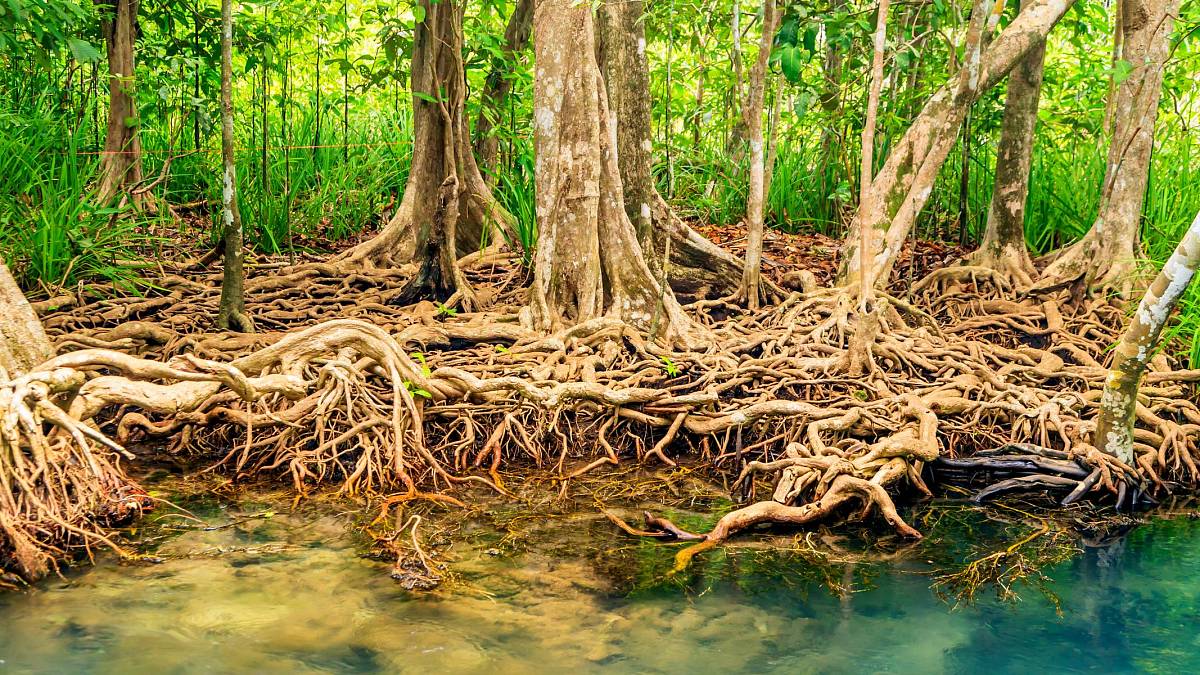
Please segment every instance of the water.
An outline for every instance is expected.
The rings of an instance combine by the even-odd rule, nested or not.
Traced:
[[[271,514],[263,505],[190,505],[211,524],[226,524],[220,530],[165,533],[156,550],[163,563],[123,565],[111,559],[22,593],[0,595],[0,671],[71,673],[345,672],[462,673],[594,672],[779,673],[836,672],[1198,672],[1200,662],[1200,521],[1182,518],[1145,524],[1117,544],[1084,552],[1048,571],[1063,614],[1043,595],[1027,588],[1015,606],[984,597],[972,607],[954,610],[931,593],[922,558],[962,545],[949,536],[888,564],[826,564],[747,545],[700,560],[682,585],[658,582],[673,550],[657,543],[632,541],[590,515],[535,524],[527,533],[503,539],[487,526],[459,533],[450,551],[458,581],[432,595],[412,596],[387,577],[388,565],[362,556],[362,542],[349,533],[345,518],[327,513]],[[823,580],[852,581],[856,592],[841,597],[826,590]]]

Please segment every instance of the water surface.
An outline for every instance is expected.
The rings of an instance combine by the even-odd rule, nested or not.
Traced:
[[[272,514],[259,505],[211,506],[201,517],[222,529],[158,533],[161,564],[121,564],[111,559],[22,593],[0,595],[0,671],[72,673],[344,672],[462,673],[607,672],[667,673],[950,672],[1200,672],[1200,522],[1186,518],[1154,521],[1114,544],[1089,549],[1047,571],[1062,610],[1036,590],[1026,589],[1019,604],[999,603],[986,594],[971,607],[955,609],[935,596],[919,559],[877,564],[814,564],[811,559],[745,546],[706,557],[681,582],[660,583],[672,549],[655,543],[632,541],[589,518],[542,523],[539,533],[514,546],[481,528],[474,535],[457,537],[449,553],[457,581],[436,594],[409,595],[387,576],[388,565],[362,556],[364,543],[349,531],[346,519],[329,513]],[[855,592],[839,595],[826,590],[825,579],[851,584]]]

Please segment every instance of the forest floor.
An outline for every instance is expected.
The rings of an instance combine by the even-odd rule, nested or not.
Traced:
[[[869,315],[858,316],[827,289],[793,294],[752,314],[728,301],[712,299],[685,307],[705,345],[685,349],[657,344],[619,321],[601,318],[548,337],[522,326],[516,315],[525,303],[527,271],[510,253],[475,256],[464,270],[484,309],[471,313],[429,302],[395,305],[409,272],[402,270],[345,270],[323,252],[247,258],[246,307],[260,330],[252,335],[215,333],[220,266],[170,262],[200,258],[202,239],[185,237],[155,253],[158,270],[145,294],[112,298],[112,288],[75,288],[34,303],[60,353],[58,366],[124,375],[89,380],[78,407],[99,412],[100,429],[125,446],[153,448],[219,469],[235,480],[272,476],[290,485],[298,499],[324,486],[377,507],[405,583],[418,587],[438,575],[416,535],[422,509],[466,506],[469,492],[481,488],[511,498],[531,472],[553,475],[546,494],[566,495],[579,481],[605,480],[619,487],[630,466],[706,472],[743,508],[729,509],[706,536],[647,512],[643,529],[615,512],[611,522],[631,535],[699,542],[679,553],[678,566],[741,529],[772,522],[820,526],[878,516],[901,537],[921,537],[897,507],[939,493],[987,498],[1010,491],[1035,492],[1069,504],[1086,495],[1117,505],[1143,503],[1197,482],[1195,379],[1161,356],[1148,377],[1138,439],[1138,468],[1118,464],[1088,445],[1089,426],[1107,370],[1103,364],[1124,320],[1124,310],[1103,301],[1075,307],[1063,297],[1024,298],[972,274],[921,285],[926,272],[952,264],[964,251],[938,242],[920,242],[901,253],[889,292]],[[806,268],[824,285],[832,276],[837,244],[828,237],[771,232],[766,241],[766,273],[785,287],[789,272]],[[736,227],[699,229],[738,256],[744,244]],[[27,514],[30,537],[42,537],[44,514]],[[112,470],[113,483],[126,486],[120,469]],[[124,510],[130,488],[117,489]],[[88,517],[74,509],[59,518]]]

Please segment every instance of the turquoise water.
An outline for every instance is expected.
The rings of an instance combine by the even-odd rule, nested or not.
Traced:
[[[658,583],[673,548],[630,540],[591,515],[540,523],[535,534],[502,540],[483,526],[459,534],[445,555],[457,579],[431,595],[410,596],[387,576],[388,565],[365,557],[345,518],[325,513],[264,513],[264,506],[223,506],[196,513],[220,529],[154,533],[159,564],[120,564],[110,558],[25,592],[0,595],[0,671],[61,673],[366,672],[516,673],[545,672],[727,673],[896,672],[907,673],[1200,672],[1200,520],[1157,520],[1102,548],[1091,548],[1048,571],[1063,612],[1037,590],[1025,589],[1018,604],[999,603],[989,596],[966,608],[954,609],[932,594],[924,563],[932,548],[916,549],[893,562],[866,564],[780,554],[767,547],[743,544],[702,560],[682,583]],[[853,592],[840,595],[828,591],[824,579],[852,585]]]

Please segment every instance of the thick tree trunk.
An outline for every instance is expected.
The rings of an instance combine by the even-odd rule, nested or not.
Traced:
[[[54,351],[40,321],[4,263],[0,260],[0,307],[4,308],[0,318],[0,380],[11,378],[28,371],[53,356]]]
[[[1138,255],[1138,235],[1143,203],[1148,182],[1155,124],[1162,87],[1164,65],[1169,52],[1173,21],[1180,4],[1179,0],[1123,0],[1120,13],[1124,56],[1133,66],[1132,73],[1116,87],[1113,121],[1114,132],[1109,150],[1099,209],[1095,222],[1084,238],[1061,253],[1045,271],[1035,287],[1040,290],[1078,283],[1083,290],[1097,292],[1112,289],[1127,293],[1132,289],[1135,266]]]
[[[741,293],[751,311],[757,310],[760,300],[761,259],[762,255],[764,222],[764,169],[765,165],[763,123],[763,111],[766,79],[770,55],[778,22],[778,11],[774,0],[764,0],[762,8],[762,28],[758,54],[750,76],[746,100],[743,113],[749,144],[750,162],[746,222],[748,238]]]
[[[473,303],[473,296],[455,262],[458,257],[480,249],[495,240],[497,230],[510,241],[516,241],[510,215],[496,202],[473,157],[465,111],[466,86],[462,53],[464,0],[420,0],[426,17],[414,30],[411,85],[413,96],[414,131],[412,164],[403,197],[395,214],[379,235],[343,253],[338,262],[369,267],[392,267],[416,261],[420,268],[401,301],[432,297],[443,300],[458,291],[467,307]]]
[[[223,180],[222,204],[224,267],[217,324],[221,329],[242,332],[254,332],[253,320],[245,313],[244,298],[244,279],[243,226],[237,199],[237,186],[234,149],[232,90],[232,0],[222,0],[221,49],[221,112]]]
[[[871,228],[868,277],[875,286],[886,283],[896,256],[930,194],[938,172],[950,151],[969,108],[982,94],[995,85],[1024,58],[1027,53],[1041,42],[1076,0],[1034,0],[984,49],[986,35],[998,20],[998,11],[1003,6],[990,0],[980,0],[976,4],[967,38],[966,56],[958,74],[932,96],[904,135],[896,144],[874,179],[866,200],[860,204],[843,247],[839,283],[844,286],[859,280],[861,228]]]
[[[533,0],[519,0],[515,7],[506,27],[502,52],[505,61],[494,65],[486,80],[480,101],[481,105],[474,128],[474,150],[479,165],[489,182],[494,183],[493,175],[498,167],[499,142],[494,131],[505,102],[512,89],[512,70],[509,64],[525,51],[531,34],[533,11]]]
[[[135,90],[135,46],[138,32],[137,19],[139,0],[104,0],[101,6],[101,31],[105,41],[110,75],[110,94],[106,136],[101,163],[97,197],[103,203],[109,202],[120,193],[142,180],[142,152],[139,134],[139,118]]]
[[[646,264],[625,207],[617,151],[617,132],[596,55],[596,31],[590,6],[569,0],[538,0],[534,20],[535,68],[534,122],[535,126],[537,214],[539,233],[529,307],[523,313],[527,321],[540,330],[555,331],[599,317],[615,318],[666,337],[671,342],[688,341],[691,325],[669,288],[662,288]]]
[[[1043,41],[1029,51],[1009,76],[1001,134],[998,146],[992,199],[983,240],[978,250],[966,259],[967,264],[996,270],[1007,276],[1017,288],[1027,288],[1032,285],[1036,271],[1025,244],[1024,221],[1044,64],[1045,45]],[[1023,0],[1022,9],[1030,6],[1030,0]]]
[[[651,203],[655,189],[652,176],[651,105],[644,24],[644,0],[607,0],[597,13],[598,52],[608,95],[609,109],[616,119],[617,151],[626,212],[636,231],[638,240],[648,259],[653,258],[652,217]],[[659,268],[662,261],[652,260],[651,268]]]
[[[741,282],[742,262],[688,227],[658,193],[652,173],[651,104],[644,24],[645,3],[641,0],[625,2],[605,2],[597,14],[600,57],[610,109],[617,119],[617,151],[626,213],[633,224],[646,261],[655,277],[660,279],[668,247],[671,260],[666,264],[668,281],[675,292],[695,296],[734,294]]]
[[[1102,396],[1093,445],[1135,468],[1133,444],[1134,424],[1140,380],[1157,348],[1160,336],[1176,303],[1188,287],[1200,262],[1200,213],[1194,220],[1175,250],[1146,293],[1114,352],[1113,362]]]

